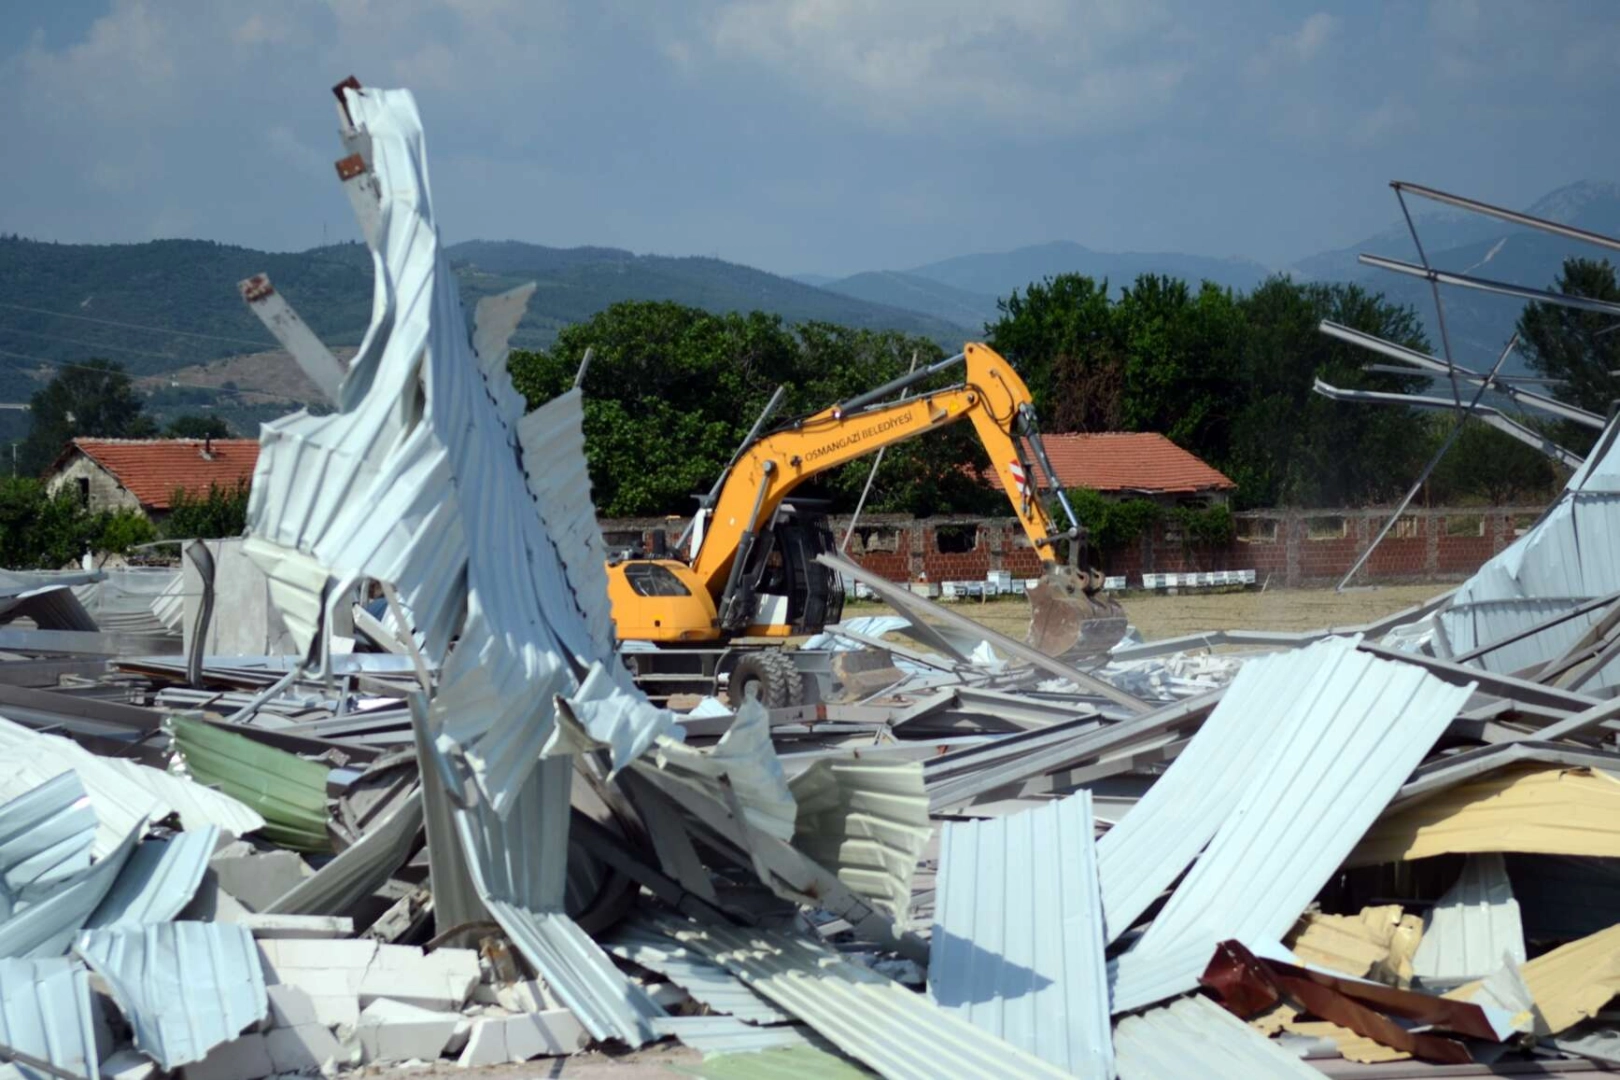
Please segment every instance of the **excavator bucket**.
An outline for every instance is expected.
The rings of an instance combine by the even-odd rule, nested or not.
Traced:
[[[1031,606],[1031,620],[1027,643],[1052,657],[1076,665],[1102,662],[1110,649],[1122,639],[1127,629],[1127,621],[1122,608],[1102,591],[1103,575],[1098,571],[1082,571],[1062,566],[1048,568],[1039,583],[1026,592]]]

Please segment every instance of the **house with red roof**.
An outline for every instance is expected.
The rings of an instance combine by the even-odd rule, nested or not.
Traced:
[[[122,439],[73,438],[46,473],[47,490],[53,495],[65,489],[76,492],[84,505],[93,512],[133,508],[158,521],[170,511],[176,491],[204,497],[213,485],[229,491],[250,484],[260,449],[257,439]]]
[[[1087,488],[1113,498],[1149,498],[1171,505],[1223,505],[1237,485],[1222,473],[1159,433],[1104,432],[1043,434],[1042,439],[1060,486],[1067,490]],[[1003,489],[999,476],[991,469],[983,478],[997,490]],[[1026,440],[1024,447],[1025,459],[1034,467],[1036,457]],[[1050,486],[1036,467],[1034,478],[1044,490]]]

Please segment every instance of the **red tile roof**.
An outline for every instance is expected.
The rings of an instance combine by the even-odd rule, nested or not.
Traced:
[[[1235,489],[1235,483],[1199,458],[1157,433],[1109,433],[1043,434],[1043,441],[1058,479],[1065,489],[1084,488],[1105,492],[1190,493],[1203,491]],[[1000,476],[991,470],[985,477],[992,487],[1001,490]],[[1033,467],[1035,458],[1026,441],[1025,454]]]
[[[194,494],[206,494],[211,484],[233,490],[238,483],[250,484],[259,452],[259,441],[247,439],[173,439],[142,440],[75,438],[50,471],[57,472],[76,450],[86,455],[115,477],[121,485],[133,493],[143,506],[161,510],[170,509],[173,492],[179,488]]]

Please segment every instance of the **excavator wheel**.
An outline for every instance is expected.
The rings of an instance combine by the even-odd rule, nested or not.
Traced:
[[[781,708],[803,704],[804,693],[802,677],[790,658],[779,650],[764,649],[746,653],[731,670],[727,686],[727,698],[734,709],[740,706],[752,692],[766,708]]]
[[[1031,620],[1027,643],[1052,657],[1074,664],[1100,663],[1126,633],[1127,622],[1122,608],[1102,591],[1105,577],[1099,570],[1080,571],[1057,565],[1049,569],[1038,583],[1026,592],[1031,606]]]

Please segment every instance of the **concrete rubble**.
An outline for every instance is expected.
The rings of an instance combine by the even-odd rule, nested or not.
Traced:
[[[835,557],[822,558],[896,614],[836,625],[801,647],[830,654],[817,703],[778,709],[706,699],[685,713],[648,701],[617,654],[583,459],[578,392],[527,415],[505,372],[506,344],[529,293],[485,299],[469,324],[439,241],[420,122],[411,94],[339,86],[342,178],[375,261],[377,300],[371,332],[347,367],[303,344],[335,408],[266,424],[245,538],[188,546],[184,584],[133,575],[102,597],[109,571],[0,575],[0,1076],[236,1080],[440,1060],[472,1068],[681,1040],[706,1056],[701,1075],[801,1074],[899,1077],[1450,1076],[1505,1072],[1548,1076],[1616,1068],[1613,1002],[1620,978],[1620,453],[1612,420],[1556,507],[1466,584],[1417,609],[1363,626],[1299,633],[1227,631],[1163,643],[1127,639],[1099,666],[1075,668]]]

